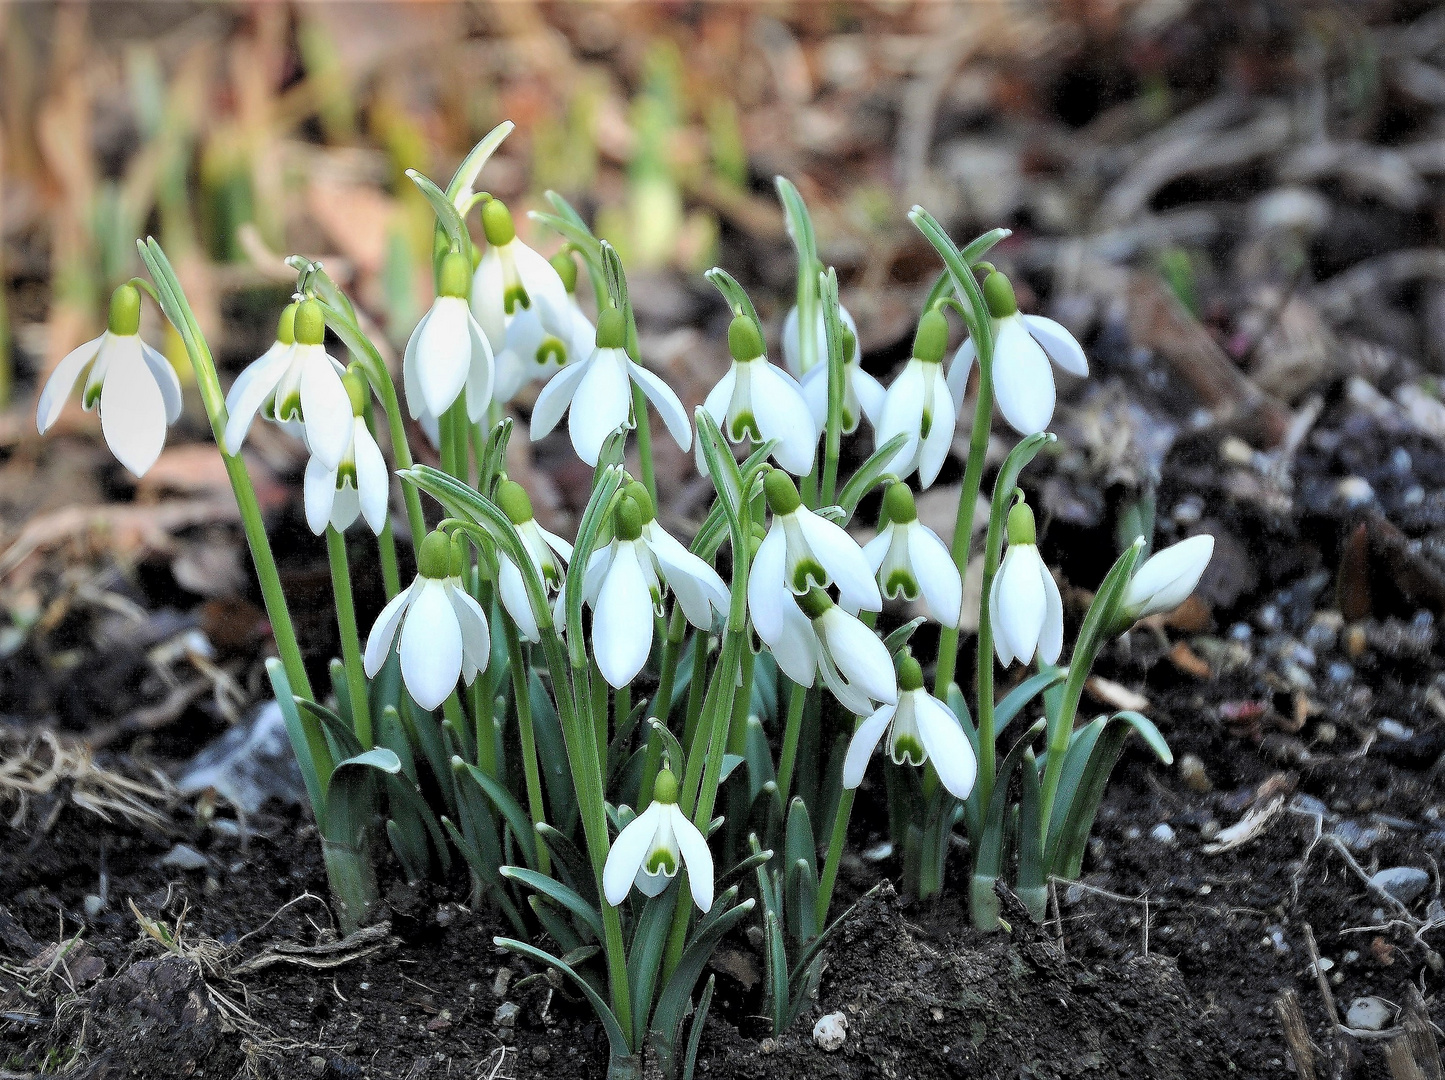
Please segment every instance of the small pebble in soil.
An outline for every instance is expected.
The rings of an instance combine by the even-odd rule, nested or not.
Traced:
[[[1152,829],[1150,834],[1152,839],[1161,844],[1170,845],[1174,843],[1176,838],[1174,829],[1166,822],[1161,822]]]
[[[104,909],[106,905],[105,901],[99,895],[93,894],[89,894],[84,897],[83,904],[83,908],[85,915],[88,920],[94,920]]]
[[[209,861],[205,856],[189,846],[184,844],[177,844],[164,856],[159,860],[159,864],[163,867],[192,871],[204,869],[209,866]]]
[[[551,1058],[550,1050],[546,1047],[541,1045],[537,1045],[532,1048],[531,1053],[532,1060],[538,1064],[545,1064],[549,1062]]]
[[[1356,508],[1374,501],[1375,493],[1369,482],[1362,477],[1356,476],[1350,476],[1343,479],[1336,485],[1335,492],[1337,498],[1346,508]]]
[[[1354,677],[1354,668],[1349,664],[1342,661],[1332,661],[1327,668],[1327,676],[1330,681],[1337,684],[1349,683]]]
[[[1220,823],[1213,819],[1209,819],[1201,826],[1200,831],[1201,840],[1209,841],[1215,839],[1219,834],[1221,830]]]
[[[1354,624],[1347,629],[1344,637],[1346,654],[1352,659],[1357,659],[1364,655],[1369,645],[1367,632],[1361,624]]]
[[[841,1048],[846,1040],[848,1021],[842,1012],[834,1012],[821,1017],[814,1026],[812,1036],[814,1043],[825,1052],[833,1052]]]
[[[867,849],[863,853],[863,857],[866,861],[877,862],[885,860],[892,856],[894,850],[892,843],[885,841]]]
[[[1198,495],[1190,495],[1183,499],[1173,508],[1172,515],[1174,521],[1181,525],[1189,526],[1198,523],[1202,518],[1204,510],[1203,500]]]
[[[1351,851],[1359,853],[1367,851],[1387,835],[1386,830],[1375,826],[1365,826],[1354,820],[1346,820],[1340,822],[1332,831]]]
[[[1388,895],[1404,904],[1408,904],[1420,896],[1428,888],[1430,881],[1429,873],[1415,867],[1399,866],[1381,870],[1370,878],[1371,886],[1382,890]]]
[[[1255,619],[1260,628],[1268,633],[1274,633],[1282,629],[1283,621],[1279,608],[1273,603],[1264,605],[1257,613]]]
[[[1241,644],[1248,643],[1251,639],[1253,635],[1253,629],[1246,623],[1241,622],[1233,625],[1229,631],[1229,638],[1233,641]]]
[[[1338,738],[1338,730],[1335,724],[1326,721],[1317,725],[1315,729],[1315,737],[1317,741],[1325,745],[1331,745]]]
[[[307,1058],[307,1065],[311,1073],[316,1076],[321,1076],[327,1071],[327,1062],[324,1057],[317,1055],[312,1055]]]
[[[497,971],[492,982],[492,994],[500,999],[505,996],[514,977],[514,972],[510,967],[502,966]]]
[[[1317,965],[1311,963],[1306,970],[1306,976],[1313,978],[1317,973],[1317,969],[1319,973],[1328,972],[1334,968],[1335,964],[1333,960],[1328,957],[1321,957]]]
[[[1282,929],[1278,927],[1270,927],[1267,932],[1266,944],[1270,945],[1277,954],[1285,954],[1290,951],[1290,947],[1285,940]]]
[[[1304,643],[1311,648],[1320,651],[1327,651],[1334,648],[1338,640],[1343,621],[1341,616],[1337,611],[1318,612],[1313,618],[1304,635]]]
[[[1400,741],[1412,738],[1414,734],[1413,729],[1408,727],[1396,720],[1390,718],[1380,719],[1377,725],[1377,731],[1383,737]]]
[[[1373,1031],[1383,1030],[1393,1018],[1393,1011],[1390,1005],[1381,998],[1371,996],[1356,998],[1351,1004],[1345,1018],[1345,1025],[1356,1030]]]
[[[513,1002],[507,1001],[498,1006],[494,1015],[494,1023],[497,1027],[510,1028],[515,1026],[520,1012],[520,1006]]]
[[[1201,794],[1208,793],[1213,786],[1202,760],[1197,754],[1187,753],[1180,757],[1178,767],[1181,779],[1190,790]]]
[[[1131,842],[1136,841],[1142,836],[1142,830],[1136,826],[1129,826],[1124,833],[1124,839]]]
[[[1329,816],[1328,809],[1322,800],[1307,794],[1301,793],[1294,796],[1289,804],[1291,809],[1305,815],[1316,816],[1323,818]]]

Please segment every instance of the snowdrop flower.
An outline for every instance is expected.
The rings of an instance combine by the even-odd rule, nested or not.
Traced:
[[[353,369],[342,378],[354,412],[351,443],[338,468],[328,468],[315,454],[309,460],[304,479],[305,508],[308,525],[316,536],[324,533],[328,525],[342,533],[361,515],[375,534],[380,534],[387,521],[390,475],[381,452],[364,418],[368,389],[364,376]]]
[[[626,351],[626,322],[621,312],[611,307],[599,316],[595,348],[586,360],[569,364],[551,378],[539,395],[532,411],[530,434],[533,442],[547,436],[570,408],[569,431],[575,451],[586,464],[595,466],[608,435],[632,422],[632,383],[636,383],[655,408],[679,446],[685,451],[691,448],[692,433],[688,416],[677,396],[660,377],[631,361]]]
[[[864,547],[864,554],[874,571],[883,595],[889,599],[921,600],[928,616],[945,627],[955,628],[959,625],[962,600],[962,584],[960,575],[948,549],[939,536],[918,519],[913,495],[905,483],[895,483],[889,487],[884,497],[884,515],[887,521],[877,537]]]
[[[515,225],[509,209],[500,200],[490,199],[482,205],[481,217],[488,244],[471,279],[471,307],[477,321],[496,352],[502,351],[509,322],[526,313],[541,324],[547,334],[569,341],[572,321],[568,312],[567,291],[556,269],[547,259],[516,237]]]
[[[404,354],[403,373],[406,398],[412,419],[440,419],[465,388],[467,417],[474,423],[484,418],[492,397],[495,368],[493,346],[473,316],[467,300],[471,266],[467,256],[457,251],[443,255],[437,277],[437,298],[410,335]]]
[[[902,479],[917,469],[921,486],[926,489],[935,481],[951,447],[958,413],[943,374],[942,361],[947,342],[948,329],[946,319],[938,310],[930,310],[921,318],[910,360],[888,390],[879,419],[875,425],[876,445],[881,446],[900,433],[908,437],[888,466],[888,471]]]
[[[496,501],[515,527],[542,583],[545,592],[549,593],[562,587],[566,564],[572,557],[572,546],[561,538],[544,529],[536,522],[529,496],[521,484],[505,479],[498,486]],[[535,614],[520,570],[500,546],[497,551],[499,566],[498,582],[500,599],[524,640],[535,642],[541,640]]]
[[[382,667],[400,629],[400,666],[405,687],[419,706],[430,711],[441,705],[453,691],[460,676],[469,684],[487,666],[491,650],[489,628],[482,608],[465,590],[460,577],[466,565],[465,547],[459,537],[455,542],[437,530],[425,537],[418,558],[418,577],[383,608],[369,635],[364,658],[364,673],[372,679]]]
[[[81,401],[86,412],[99,405],[102,432],[108,447],[125,468],[140,478],[157,459],[164,444],[166,427],[178,420],[182,407],[182,391],[178,377],[167,359],[139,338],[140,292],[129,282],[117,288],[111,298],[107,332],[69,352],[54,369],[39,398],[36,425],[43,436],[56,422],[73,387],[88,370]]]
[[[567,295],[566,332],[561,335],[567,343],[569,359],[579,359],[588,356],[595,344],[596,329],[581,307],[576,292],[578,277],[578,270],[570,249],[565,247],[549,260],[550,264],[558,274],[563,283]]]
[[[1210,560],[1214,546],[1214,538],[1206,533],[1183,540],[1154,554],[1137,569],[1129,583],[1122,602],[1123,611],[1130,622],[1177,608],[1193,592]]]
[[[705,837],[677,806],[678,781],[669,769],[661,769],[654,782],[653,801],[619,833],[608,854],[603,871],[604,893],[608,903],[615,907],[622,904],[633,884],[646,896],[655,897],[663,892],[681,867],[686,867],[693,900],[702,912],[707,913],[713,904],[714,864]]]
[[[797,609],[792,597],[806,595],[813,586],[837,585],[844,609],[881,611],[882,599],[873,572],[861,548],[844,529],[804,508],[792,480],[776,469],[765,476],[764,489],[774,516],[766,536],[759,547],[749,573],[748,600],[753,623],[761,638],[770,644],[784,636],[784,621],[790,609]]]
[[[861,417],[866,417],[870,424],[877,425],[885,398],[885,391],[881,384],[861,368],[861,355],[851,317],[840,307],[843,317],[843,349],[845,358],[843,399],[841,413],[841,431],[851,433],[857,429]],[[828,401],[828,379],[826,363],[818,363],[800,378],[803,395],[820,432],[826,425]]]
[[[279,318],[275,340],[261,356],[246,367],[234,381],[226,397],[228,420],[225,436],[228,453],[238,453],[255,415],[254,410],[250,414],[251,418],[242,423],[237,417],[248,395],[248,388],[258,376],[268,377],[266,372],[276,370],[276,365],[286,363],[288,355],[295,341],[295,316],[300,303],[293,302],[284,307]],[[301,423],[291,420],[277,420],[271,412],[268,401],[263,401],[260,411],[295,439],[305,441],[305,430]],[[230,449],[234,441],[235,450]]]
[[[857,715],[870,715],[875,709],[874,701],[895,705],[898,699],[897,679],[886,647],[873,630],[832,601],[822,589],[814,587],[795,601],[790,593],[780,591],[782,612],[775,636],[754,622],[760,638],[771,648],[780,669],[794,682],[811,687],[818,675],[842,705]]]
[[[543,319],[541,304],[517,309],[515,314],[508,317],[503,340],[495,346],[496,368],[494,399],[502,403],[512,400],[526,382],[533,380],[545,381],[571,361],[587,357],[595,346],[595,329],[580,308],[574,293],[578,269],[565,249],[549,261],[566,288],[566,302],[559,315]]]
[[[1062,648],[1062,602],[1056,583],[1040,556],[1036,545],[1034,515],[1026,503],[1020,501],[1011,508],[1007,521],[1008,550],[993,581],[989,599],[989,610],[996,652],[1000,663],[1007,667],[1015,658],[1028,665],[1037,656],[1043,663],[1056,663]]]
[[[323,347],[325,324],[320,304],[311,299],[297,303],[292,318],[293,342],[286,346],[286,317],[283,313],[277,342],[240,374],[227,397],[228,421],[224,437],[226,452],[237,455],[258,412],[285,426],[299,423],[309,451],[329,469],[338,469],[351,444],[354,424],[351,400],[341,380],[344,369]]]
[[[883,705],[859,726],[850,743],[845,757],[842,779],[845,787],[851,789],[859,786],[874,750],[886,732],[888,753],[894,764],[918,767],[931,760],[944,787],[957,799],[965,800],[973,788],[977,772],[976,756],[956,716],[948,706],[925,691],[922,668],[906,650],[898,660],[899,699],[897,705]]]
[[[812,362],[805,369],[804,343],[801,339],[799,309],[795,304],[784,319],[781,342],[785,365],[800,381],[811,372],[813,368],[823,366],[827,358],[826,323],[821,301],[815,299],[814,306]],[[856,348],[856,322],[846,308],[839,306],[840,320],[847,334],[853,335],[855,352]],[[818,273],[823,269],[821,263],[814,263]]]
[[[688,621],[702,630],[712,626],[715,614],[728,610],[730,593],[713,568],[683,547],[656,524],[651,500],[642,484],[633,483],[619,502],[613,518],[614,536],[608,547],[594,554],[584,577],[584,598],[593,611],[592,632],[593,655],[603,676],[614,689],[629,684],[641,670],[651,652],[655,615],[662,615],[663,585],[672,589]]]
[[[1050,318],[1019,313],[1012,285],[1004,274],[994,270],[986,278],[982,289],[990,312],[994,339],[993,386],[996,399],[1004,418],[1019,434],[1028,435],[1045,430],[1051,420],[1055,403],[1055,389],[1050,360],[1069,373],[1087,378],[1088,364],[1081,346],[1063,326]],[[968,376],[977,352],[971,338],[958,349],[947,379],[955,404],[961,409]]]
[[[753,318],[742,313],[733,319],[728,335],[732,363],[728,372],[708,395],[703,406],[727,438],[734,443],[779,440],[773,456],[781,468],[800,477],[812,471],[819,431],[798,384],[790,375],[768,362],[760,330]],[[698,468],[706,476],[705,462],[699,445]]]

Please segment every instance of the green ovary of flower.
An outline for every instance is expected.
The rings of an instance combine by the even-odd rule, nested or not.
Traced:
[[[111,333],[120,336],[132,336],[139,332],[141,300],[139,290],[134,286],[127,283],[120,286],[113,292],[109,307],[108,328]]]

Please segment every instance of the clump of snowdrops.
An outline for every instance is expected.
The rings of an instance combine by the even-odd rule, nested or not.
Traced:
[[[920,317],[910,358],[886,389],[862,368],[856,327],[819,259],[807,210],[791,183],[777,181],[798,258],[797,299],[782,328],[783,366],[768,357],[763,327],[746,293],[720,268],[707,274],[731,310],[729,371],[691,416],[662,378],[641,364],[625,275],[616,253],[556,194],[534,220],[561,240],[550,259],[520,239],[509,208],[474,185],[510,123],[480,142],[445,189],[411,173],[437,214],[436,299],[410,336],[401,365],[402,394],[348,299],[318,265],[295,256],[296,296],[279,317],[275,343],[223,393],[210,352],[163,250],[153,239],[138,245],[149,276],[116,289],[106,333],[65,357],[40,396],[38,427],[49,428],[77,383],[120,462],[139,476],[156,460],[183,397],[170,363],[138,337],[142,293],[154,299],[182,338],[236,495],[280,655],[267,666],[309,789],[337,909],[348,930],[366,922],[377,903],[377,866],[388,850],[409,880],[443,876],[464,863],[476,903],[491,903],[515,931],[497,944],[557,968],[591,1001],[609,1037],[612,1077],[638,1077],[648,1047],[666,1075],[690,1073],[712,984],[693,997],[713,947],[744,921],[761,924],[769,1017],[780,1031],[801,1012],[816,981],[855,792],[870,774],[883,780],[906,889],[924,898],[940,891],[950,838],[960,825],[968,839],[975,924],[999,925],[994,883],[1006,870],[1030,911],[1041,918],[1050,878],[1076,878],[1099,799],[1128,732],[1138,731],[1165,762],[1170,751],[1148,719],[1128,711],[1077,722],[1084,682],[1101,647],[1139,618],[1177,606],[1193,589],[1212,552],[1203,536],[1145,558],[1145,537],[1127,546],[1100,586],[1066,657],[1061,594],[1038,551],[1035,517],[1017,484],[1022,470],[1053,440],[1054,366],[1087,376],[1085,353],[1062,325],[1019,311],[1009,279],[984,258],[1007,233],[995,229],[960,250],[923,208],[908,214],[945,263]],[[306,444],[305,519],[327,542],[342,650],[323,688],[310,683],[241,449],[255,422],[276,423]],[[514,397],[529,381],[542,383],[526,434],[540,440],[564,421],[575,453],[594,470],[590,497],[570,542],[539,525],[527,491],[505,473]],[[965,568],[995,404],[1020,439],[996,474],[985,541],[972,708],[957,680]],[[716,497],[690,544],[663,527],[651,463],[654,434],[693,452]],[[962,419],[971,434],[951,547],[918,519],[913,492],[936,482]],[[374,533],[388,602],[369,630],[356,625],[346,533]],[[873,540],[860,546],[849,529],[866,497],[881,510]],[[417,430],[435,445],[442,468],[415,464],[408,441]],[[872,448],[848,478],[838,475],[844,438]],[[403,581],[393,528],[408,532],[417,573]],[[914,632],[936,623],[937,650],[913,651]],[[999,700],[994,676],[1032,668]],[[949,360],[950,317],[967,335]],[[327,349],[328,329],[349,354],[345,365]],[[892,601],[920,612],[899,622]]]

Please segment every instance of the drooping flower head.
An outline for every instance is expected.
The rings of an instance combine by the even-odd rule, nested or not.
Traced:
[[[1195,589],[1212,556],[1215,539],[1207,533],[1191,537],[1155,553],[1136,570],[1129,583],[1121,606],[1129,622],[1172,610],[1182,604]]]
[[[917,469],[921,486],[926,489],[934,482],[950,450],[957,417],[957,410],[943,373],[942,362],[947,343],[948,329],[945,317],[935,308],[925,313],[920,321],[911,358],[887,392],[876,428],[876,446],[882,446],[901,432],[907,439],[888,465],[888,471],[902,479]]]
[[[887,649],[874,631],[833,601],[823,589],[815,587],[799,598],[784,594],[779,633],[773,638],[754,622],[760,638],[771,648],[780,669],[794,682],[812,687],[818,675],[840,703],[858,716],[873,713],[876,702],[896,704],[898,691],[894,670]]]
[[[482,204],[481,217],[488,246],[481,256],[471,280],[471,305],[477,321],[496,352],[501,352],[505,345],[507,331],[514,319],[540,323],[541,332],[566,342],[571,339],[572,321],[568,311],[567,290],[555,267],[545,258],[517,237],[514,221],[508,207],[500,200],[490,199]]]
[[[861,353],[851,316],[841,306],[843,355],[845,359],[841,413],[841,429],[846,435],[856,430],[862,417],[866,417],[871,425],[879,422],[885,397],[884,389],[877,379],[863,370],[861,364]],[[800,378],[803,395],[819,431],[826,427],[828,403],[828,372],[826,363],[817,363]],[[825,345],[821,354],[826,357]]]
[[[224,439],[227,453],[237,455],[258,412],[268,419],[300,431],[311,453],[329,469],[339,468],[352,440],[353,418],[351,400],[341,380],[344,369],[324,348],[325,319],[319,302],[307,299],[295,305],[291,319],[292,343],[286,346],[287,316],[283,311],[275,344],[240,374],[228,397],[228,421]]]
[[[329,525],[342,533],[361,515],[375,534],[380,534],[387,521],[390,477],[384,458],[366,422],[365,413],[369,389],[363,374],[353,367],[343,378],[353,413],[351,444],[337,468],[328,468],[314,453],[308,462],[303,485],[307,523],[315,535],[321,535]]]
[[[81,399],[86,412],[99,406],[102,434],[115,457],[136,477],[142,476],[154,463],[163,448],[166,428],[181,416],[182,392],[178,377],[167,359],[140,339],[140,291],[130,283],[119,286],[111,297],[107,331],[68,353],[55,368],[40,395],[37,410],[37,427],[42,436],[55,424],[74,385],[87,373]]]
[[[549,594],[562,588],[566,565],[572,557],[572,545],[540,526],[536,521],[531,501],[526,491],[520,484],[507,478],[498,485],[495,501],[515,527],[545,590]],[[540,640],[540,633],[521,572],[504,550],[499,548],[497,553],[499,566],[498,586],[501,602],[515,623],[522,638],[534,642]]]
[[[859,726],[850,743],[845,757],[842,780],[846,788],[856,788],[860,785],[872,754],[886,731],[888,756],[895,764],[919,767],[931,760],[944,787],[957,799],[965,800],[972,790],[977,774],[976,757],[956,715],[945,703],[930,695],[924,687],[922,668],[908,651],[904,649],[897,661],[899,695],[897,705],[883,705]]]
[[[613,432],[634,422],[632,407],[632,384],[636,384],[657,410],[669,432],[684,451],[690,449],[692,436],[689,418],[678,398],[661,378],[630,360],[626,349],[627,327],[623,313],[610,307],[599,316],[595,348],[586,360],[569,364],[552,377],[537,397],[531,417],[530,438],[536,442],[549,433],[569,410],[569,436],[580,459],[595,467],[604,443]]]
[[[438,530],[425,537],[418,555],[418,577],[383,608],[368,637],[364,659],[364,670],[370,679],[382,668],[400,629],[399,653],[402,678],[408,691],[422,709],[433,710],[442,704],[455,688],[459,678],[470,684],[490,660],[490,635],[486,617],[479,604],[469,595],[461,579],[468,562],[464,541],[459,537],[454,540]]]
[[[728,372],[707,396],[704,407],[731,443],[755,443],[778,439],[773,456],[780,467],[800,477],[812,471],[819,430],[795,379],[768,361],[760,329],[750,315],[738,314],[729,326],[728,340],[732,362]],[[701,472],[707,473],[700,446],[697,460]]]
[[[568,362],[587,358],[595,344],[595,327],[583,310],[577,296],[578,271],[571,247],[567,246],[553,255],[549,261],[561,280],[567,295],[567,310],[570,332],[564,335],[568,350]]]
[[[608,903],[615,907],[622,903],[633,886],[648,897],[660,896],[681,868],[686,867],[692,898],[704,914],[712,907],[714,886],[714,865],[706,840],[699,829],[685,816],[677,805],[678,783],[673,773],[664,767],[656,776],[653,789],[653,801],[619,833],[608,854],[603,871],[603,891]]]
[[[1027,664],[1037,658],[1046,664],[1056,663],[1062,648],[1062,602],[1056,583],[1038,552],[1033,512],[1021,499],[1010,510],[1007,522],[1008,550],[993,581],[989,599],[990,617],[996,652],[1000,663],[1007,666],[1015,659]]]
[[[465,389],[467,417],[474,423],[482,420],[491,401],[495,370],[493,346],[473,315],[467,298],[472,273],[468,257],[460,252],[447,252],[440,260],[437,275],[437,295],[430,309],[420,320],[408,340],[403,360],[403,376],[408,408],[414,420],[439,420]]]
[[[1028,435],[1045,430],[1051,421],[1056,398],[1054,379],[1049,360],[1078,377],[1088,377],[1088,364],[1082,349],[1066,328],[1050,318],[1020,314],[1012,285],[1006,276],[995,269],[984,279],[983,294],[991,316],[994,343],[993,384],[996,401],[1005,419],[1019,434]],[[977,352],[971,337],[957,350],[947,380],[957,407],[961,408],[968,377]]]
[[[911,602],[921,599],[929,618],[951,629],[959,625],[962,600],[961,577],[947,547],[938,535],[918,519],[914,497],[905,483],[891,484],[884,496],[884,524],[878,536],[864,547],[864,554],[873,569],[884,597],[894,600],[901,598]]]

